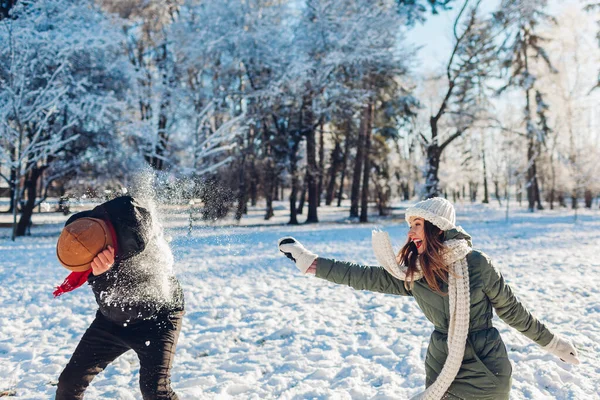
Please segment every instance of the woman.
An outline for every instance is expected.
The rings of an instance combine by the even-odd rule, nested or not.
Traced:
[[[492,308],[508,324],[565,362],[579,364],[576,350],[570,342],[554,334],[531,314],[516,298],[500,273],[485,254],[472,248],[470,236],[455,224],[455,211],[451,203],[442,198],[433,198],[418,203],[407,210],[405,218],[410,227],[407,242],[396,258],[386,232],[373,232],[373,245],[377,259],[383,267],[372,267],[322,258],[307,250],[296,240],[290,237],[279,239],[279,250],[293,260],[302,273],[311,273],[335,283],[345,284],[359,290],[367,290],[414,297],[424,314],[435,326],[430,341],[425,362],[426,374],[426,390],[416,397],[420,399],[464,399],[493,400],[509,398],[512,368],[503,342],[497,329],[492,326]]]

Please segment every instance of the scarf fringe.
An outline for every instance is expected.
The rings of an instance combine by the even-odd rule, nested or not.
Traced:
[[[67,277],[59,287],[58,285],[53,293],[55,298],[63,294],[71,291],[81,286],[86,282],[89,275],[92,271],[91,267],[90,269],[82,272],[73,272],[67,276]]]

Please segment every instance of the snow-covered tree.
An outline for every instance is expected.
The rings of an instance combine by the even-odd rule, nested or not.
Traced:
[[[446,11],[452,8],[452,5],[457,2],[454,0],[396,0],[398,4],[400,14],[406,15],[408,23],[421,22],[425,22],[428,13],[437,14],[441,11]]]
[[[527,180],[526,184],[529,210],[533,211],[536,204],[538,209],[542,208],[537,169],[537,159],[540,154],[541,146],[544,141],[544,130],[537,126],[535,122],[535,97],[537,76],[535,70],[534,64],[539,61],[546,66],[549,72],[555,72],[555,69],[544,46],[546,39],[539,34],[540,26],[545,23],[556,23],[555,19],[544,11],[548,1],[514,0],[503,0],[498,10],[495,14],[496,23],[504,31],[505,37],[503,43],[501,56],[503,67],[508,77],[507,83],[500,89],[500,93],[509,88],[519,88],[525,96],[524,115],[524,120],[527,142]]]
[[[592,1],[587,4],[586,3],[585,10],[591,13],[596,13],[597,17],[600,12],[600,2]],[[598,29],[596,33],[596,37],[599,47],[600,45],[600,18],[596,21],[598,28]],[[596,89],[600,88],[600,71],[598,71],[597,83],[594,89]]]
[[[5,0],[1,2],[0,3],[0,21],[1,19],[9,17],[9,14],[12,7],[13,7],[16,2],[16,0]]]
[[[286,24],[289,13],[286,2],[272,2],[261,0],[243,2],[231,0],[220,2],[209,2],[188,0],[181,7],[177,19],[169,28],[180,72],[177,94],[181,100],[176,113],[179,149],[172,144],[173,150],[181,159],[186,157],[192,142],[195,176],[231,162],[238,178],[228,184],[239,185],[235,190],[238,201],[238,217],[245,206],[249,189],[256,189],[246,182],[252,179],[246,170],[256,171],[259,151],[264,150],[262,161],[271,166],[268,173],[275,173],[277,163],[269,149],[271,133],[276,130],[277,112],[282,93],[276,83],[285,72],[289,54],[290,32]],[[263,184],[268,205],[276,177]],[[219,145],[213,151],[207,152],[203,144],[206,140]],[[238,129],[228,129],[234,119]],[[207,107],[212,110],[208,119],[204,112]],[[266,213],[272,215],[272,209]]]
[[[118,32],[110,20],[90,1],[56,0],[45,0],[34,2],[20,1],[11,11],[11,17],[0,21],[0,51],[0,156],[4,165],[9,167],[11,177],[5,177],[12,190],[13,216],[13,237],[23,235],[30,223],[31,214],[36,204],[38,182],[47,169],[46,185],[75,169],[79,162],[79,154],[72,152],[78,141],[97,133],[112,134],[105,130],[119,113],[119,93],[123,91],[122,66],[120,62]],[[17,209],[23,197],[23,190],[28,193],[22,208],[21,219],[17,225]]]
[[[442,99],[438,101],[429,118],[428,132],[420,134],[426,151],[425,184],[424,197],[440,196],[439,175],[440,158],[445,148],[456,139],[467,133],[480,116],[480,111],[486,107],[485,96],[488,89],[487,79],[493,75],[496,61],[495,55],[496,47],[490,21],[478,17],[478,7],[482,1],[477,1],[471,6],[468,0],[463,3],[454,23],[453,32],[454,41],[452,51],[447,64],[444,79],[445,88],[442,94]]]
[[[551,105],[553,111],[548,117],[553,128],[552,132],[547,138],[546,155],[545,159],[548,163],[541,167],[546,168],[550,189],[547,197],[551,206],[558,196],[571,197],[571,206],[576,209],[579,198],[586,197],[586,192],[598,193],[600,188],[597,180],[598,172],[588,160],[600,150],[594,133],[597,129],[596,115],[598,111],[595,105],[600,103],[600,90],[589,90],[594,83],[597,71],[597,63],[600,58],[600,51],[595,44],[589,40],[595,29],[592,19],[576,5],[566,9],[558,16],[559,24],[550,26],[546,33],[553,40],[548,46],[550,61],[557,67],[558,73],[545,75],[540,78],[540,86],[545,88],[547,102]]]
[[[179,1],[102,0],[98,1],[107,12],[114,13],[120,17],[121,27],[124,37],[120,42],[124,43],[123,50],[131,63],[133,90],[129,98],[128,112],[130,117],[121,129],[133,146],[144,158],[149,165],[156,170],[163,170],[174,164],[170,158],[169,143],[174,123],[173,117],[178,106],[178,99],[172,97],[177,83],[177,62],[173,53],[174,44],[170,37],[170,26],[177,16],[179,5]]]
[[[306,137],[307,155],[307,174],[309,198],[309,211],[307,221],[317,221],[318,185],[320,171],[317,163],[315,130],[321,123],[326,122],[344,105],[346,117],[360,119],[357,162],[364,163],[365,155],[359,151],[366,150],[372,124],[368,120],[372,112],[378,75],[387,70],[387,79],[393,79],[406,73],[406,66],[410,56],[400,57],[401,27],[406,23],[405,17],[397,13],[397,5],[392,1],[377,2],[318,0],[307,0],[303,9],[303,13],[295,30],[294,53],[298,55],[290,67],[291,72],[289,86],[300,102],[300,111],[302,115],[302,133]],[[365,182],[362,166],[354,171],[353,179]]]

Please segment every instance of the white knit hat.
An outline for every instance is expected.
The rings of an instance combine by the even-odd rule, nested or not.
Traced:
[[[406,210],[405,218],[410,227],[410,218],[423,218],[444,231],[455,228],[455,210],[452,204],[446,199],[439,197],[434,197],[417,203]]]

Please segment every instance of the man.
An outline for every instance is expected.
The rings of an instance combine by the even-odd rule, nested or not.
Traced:
[[[130,196],[123,196],[104,203],[91,210],[74,214],[66,223],[57,243],[57,256],[62,265],[73,271],[53,294],[57,296],[77,288],[87,281],[91,286],[99,307],[95,319],[84,334],[71,359],[59,377],[56,400],[83,399],[84,392],[95,376],[114,360],[128,350],[135,350],[140,362],[140,388],[144,399],[179,399],[170,386],[170,374],[184,311],[183,292],[172,271],[173,255],[149,209]]]

